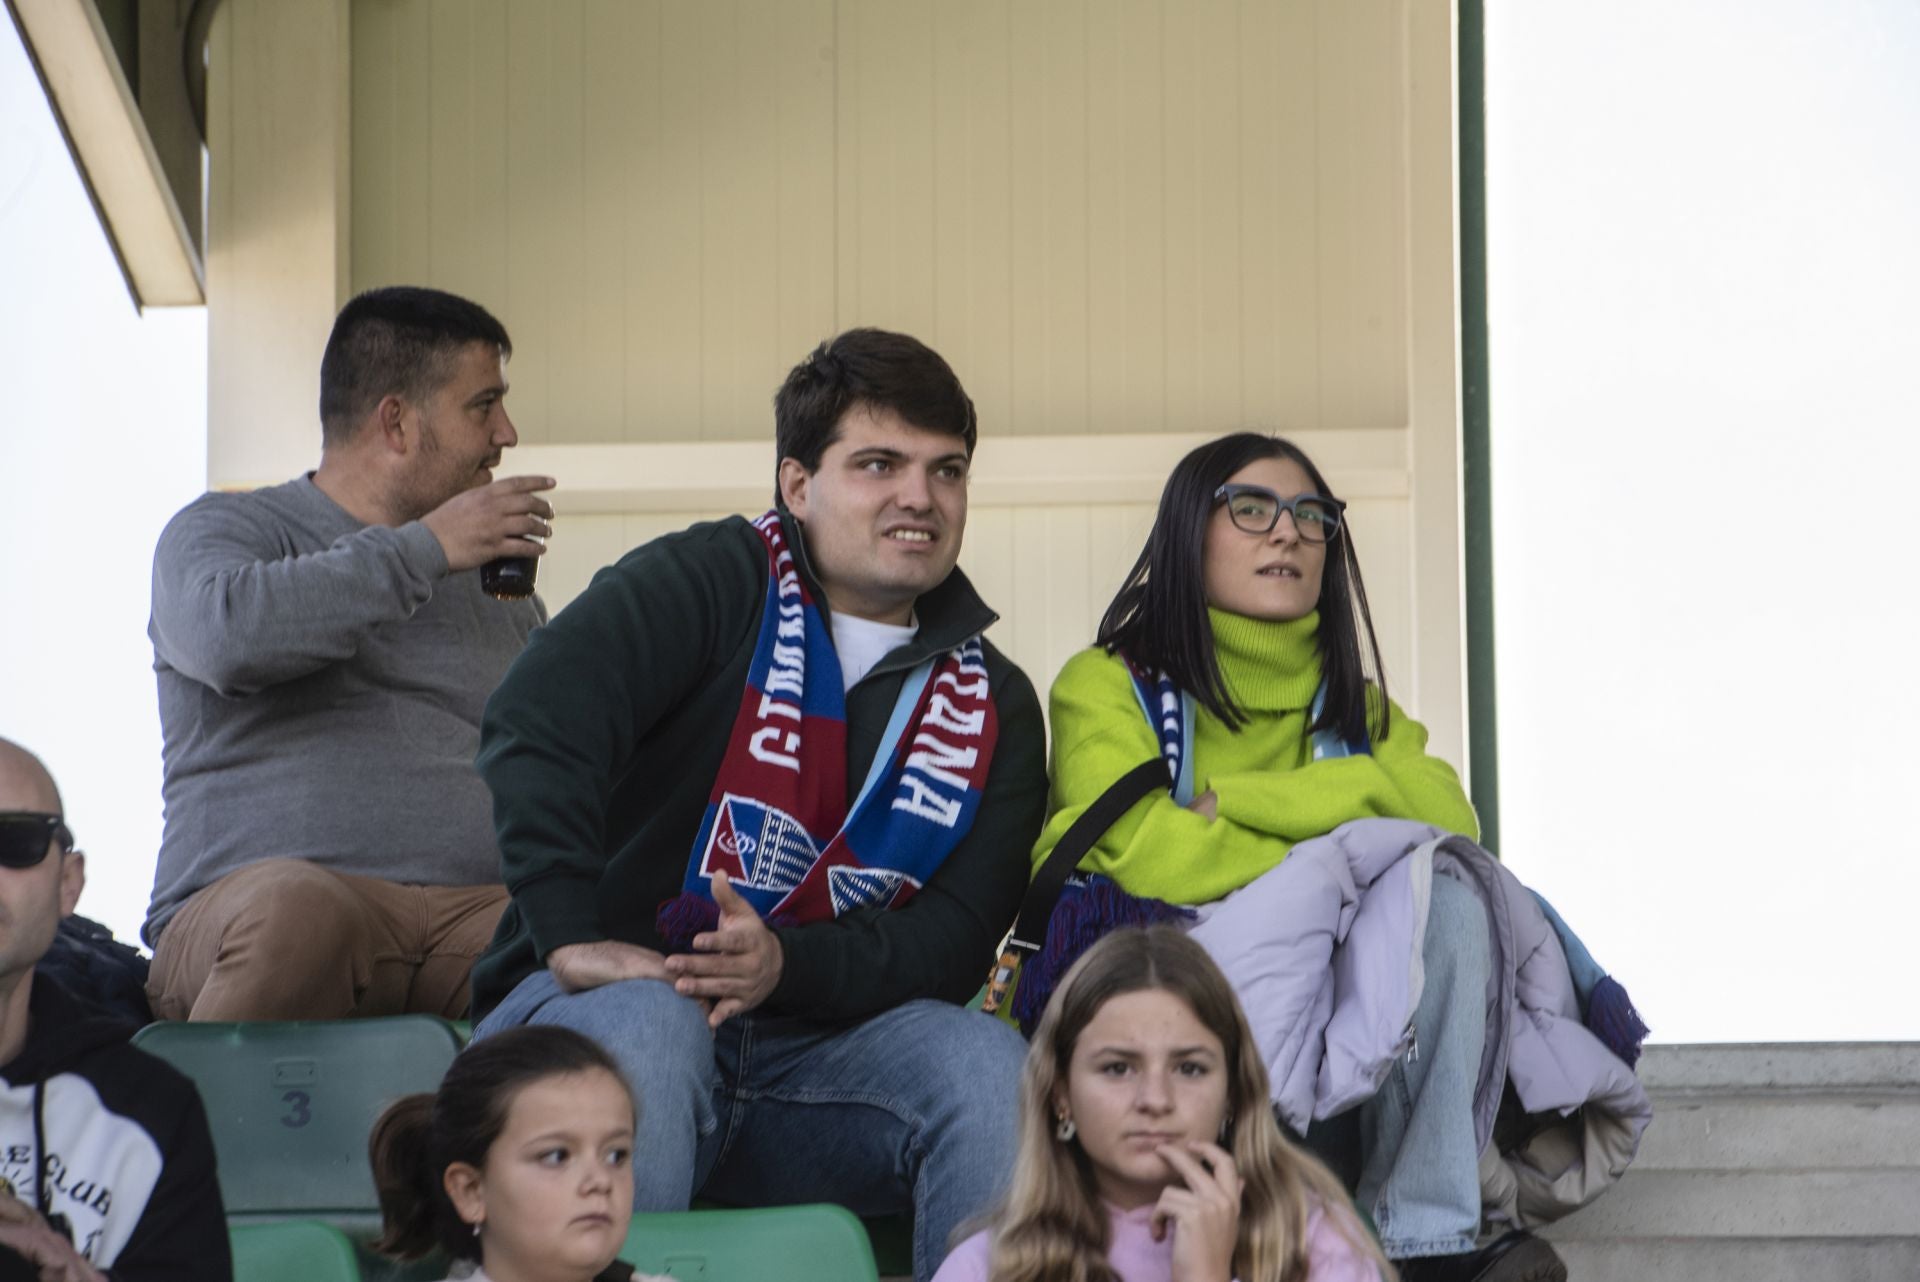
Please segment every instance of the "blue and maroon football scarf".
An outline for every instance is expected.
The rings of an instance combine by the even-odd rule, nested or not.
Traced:
[[[830,629],[798,571],[775,511],[753,522],[769,554],[769,581],[762,622],[739,712],[689,860],[682,893],[661,906],[656,923],[669,949],[684,950],[717,920],[709,879],[724,870],[736,890],[771,925],[796,925],[825,920],[865,906],[900,907],[924,884],[969,830],[982,796],[998,731],[982,644],[978,635],[915,668],[906,678],[868,777],[850,809],[847,804],[845,693]]]

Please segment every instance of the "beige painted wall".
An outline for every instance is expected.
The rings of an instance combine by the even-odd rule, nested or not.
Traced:
[[[333,316],[347,295],[350,224],[348,218],[348,0],[229,0],[218,9],[210,34],[207,117],[208,173],[208,480],[216,488],[276,483],[316,464],[319,454],[318,367]]]
[[[1166,476],[1180,456],[1207,438],[1203,435],[1156,434],[1106,438],[982,436],[972,475],[970,517],[960,564],[1002,617],[988,635],[1026,668],[1043,691],[1067,658],[1090,642],[1096,622],[1142,547]],[[775,457],[770,441],[652,446],[525,446],[516,465],[561,478],[555,534],[540,572],[540,590],[551,608],[560,608],[585,586],[597,570],[652,536],[730,513],[757,514],[768,506]],[[1333,486],[1350,501],[1349,515],[1366,571],[1381,646],[1396,700],[1418,706],[1406,684],[1417,665],[1411,614],[1397,605],[1412,598],[1408,580],[1409,482],[1400,434],[1387,432],[1298,433],[1295,438],[1325,469]]]
[[[1253,422],[1319,429],[1393,429],[1408,423],[1411,349],[1408,9],[1389,0],[1074,3],[1069,0],[732,0],[704,4],[357,0],[353,7],[353,287],[427,278],[496,306],[516,336],[515,402],[529,441],[756,440],[765,433],[768,392],[817,339],[853,323],[885,324],[927,337],[960,368],[993,430],[1021,434],[1206,431]]]
[[[907,328],[947,354],[981,407],[983,442],[966,563],[1006,617],[995,636],[1043,684],[1090,632],[1143,537],[1159,482],[1182,448],[1221,430],[1258,425],[1302,435],[1350,497],[1396,694],[1431,726],[1437,751],[1461,761],[1463,711],[1455,349],[1452,6],[1402,0],[400,0],[228,0],[222,23],[345,24],[348,55],[329,45],[274,84],[235,73],[233,85],[321,159],[346,158],[307,175],[305,203],[243,249],[303,254],[298,280],[224,275],[214,335],[241,330],[295,412],[263,422],[214,409],[215,480],[267,482],[305,466],[314,451],[313,373],[331,309],[352,290],[408,280],[468,293],[496,309],[516,338],[511,405],[525,439],[518,465],[560,475],[563,521],[542,580],[558,605],[626,546],[702,514],[762,508],[771,472],[769,397],[788,367],[822,337],[856,323]],[[248,179],[222,178],[215,144],[216,188],[237,212],[265,204]],[[343,244],[334,298],[316,254]],[[215,351],[214,385],[252,378]],[[246,167],[249,139],[230,128],[232,162]]]

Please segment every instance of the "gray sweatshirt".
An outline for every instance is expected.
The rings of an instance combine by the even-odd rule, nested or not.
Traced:
[[[537,600],[501,603],[481,592],[478,570],[450,576],[438,539],[418,521],[397,527],[363,525],[320,491],[308,476],[260,491],[206,494],[173,517],[155,548],[151,621],[163,739],[164,834],[144,937],[150,946],[187,896],[243,865],[273,857],[296,858],[347,873],[417,884],[474,885],[500,880],[489,792],[473,769],[483,705],[546,612]]]

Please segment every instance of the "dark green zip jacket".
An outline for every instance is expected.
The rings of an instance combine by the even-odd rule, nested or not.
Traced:
[[[768,559],[760,536],[745,519],[731,518],[655,539],[598,573],[587,590],[533,637],[485,708],[477,767],[492,791],[503,873],[512,901],[472,976],[474,1017],[482,1017],[559,946],[612,939],[658,949],[656,909],[680,891],[693,844],[740,705],[765,603]],[[782,977],[763,1009],[827,1021],[857,1020],[920,996],[963,1002],[978,989],[1027,888],[1028,856],[1044,819],[1047,781],[1041,706],[1026,675],[988,642],[985,651],[1000,730],[975,824],[926,885],[898,910],[863,909],[826,921],[777,931],[784,954]],[[915,603],[919,634],[881,662],[846,695],[849,805],[877,750],[905,675],[922,660],[983,631],[997,619],[958,569]],[[824,596],[810,574],[795,521],[787,516],[785,534],[824,614]]]

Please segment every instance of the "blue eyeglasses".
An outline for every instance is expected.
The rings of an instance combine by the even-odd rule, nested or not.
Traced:
[[[1290,513],[1300,538],[1305,542],[1325,543],[1337,536],[1346,505],[1342,500],[1310,493],[1284,498],[1268,488],[1243,484],[1224,484],[1214,492],[1215,503],[1225,503],[1234,527],[1251,534],[1266,535],[1274,529],[1282,513]]]

